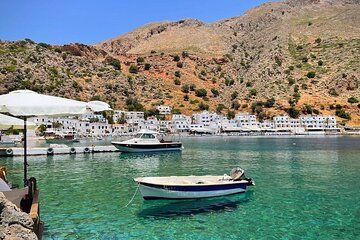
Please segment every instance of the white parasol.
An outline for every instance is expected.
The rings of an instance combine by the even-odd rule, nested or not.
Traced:
[[[83,102],[64,98],[39,94],[35,92],[28,90],[17,90],[4,95],[0,95],[0,112],[4,112],[9,113],[14,116],[20,116],[24,118],[24,182],[26,186],[27,180],[27,156],[26,133],[26,118],[29,116],[52,116],[71,115],[75,115],[84,114],[89,107],[91,109],[92,104],[90,103]],[[111,110],[107,104],[96,100],[95,111],[102,111]]]
[[[10,128],[13,127],[13,129],[23,129],[24,127],[24,121],[21,119],[12,117],[7,115],[1,114],[0,115],[0,130],[5,130]],[[35,128],[35,124],[31,122],[27,121],[26,123],[27,127],[30,127]]]

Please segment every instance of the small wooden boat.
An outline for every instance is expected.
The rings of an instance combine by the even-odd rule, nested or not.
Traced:
[[[122,152],[128,153],[151,152],[174,151],[178,151],[182,150],[182,142],[164,141],[163,139],[159,140],[158,137],[159,133],[154,131],[146,130],[142,130],[137,133],[135,137],[129,140],[124,141],[120,142],[112,142],[113,145]]]
[[[215,197],[243,193],[246,191],[247,186],[255,185],[251,178],[245,178],[244,171],[240,168],[234,168],[231,172],[230,176],[226,175],[220,176],[180,176],[158,177],[145,177],[135,178],[134,181],[138,183],[141,194],[145,200],[160,199],[187,199],[202,198]]]

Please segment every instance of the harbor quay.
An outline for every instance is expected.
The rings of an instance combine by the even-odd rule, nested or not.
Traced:
[[[27,130],[28,137],[38,139],[45,139],[51,143],[47,137],[50,132],[53,135],[61,135],[67,137],[75,137],[78,139],[85,139],[92,138],[96,140],[100,140],[105,137],[115,137],[113,138],[132,136],[141,130],[151,130],[170,135],[191,136],[215,135],[222,136],[254,136],[293,135],[360,135],[360,128],[343,126],[338,124],[335,116],[303,115],[296,119],[290,117],[286,115],[279,115],[275,116],[270,120],[259,121],[256,116],[247,112],[241,112],[236,114],[233,119],[229,119],[225,116],[214,112],[205,111],[196,113],[189,116],[182,114],[171,114],[171,108],[166,106],[158,106],[158,115],[154,116],[146,116],[144,112],[130,111],[121,111],[117,110],[113,111],[111,117],[107,117],[102,113],[89,110],[86,114],[79,116],[55,117],[43,116],[39,116],[28,118],[28,121],[34,123],[36,127]],[[11,135],[11,133],[3,132],[0,135],[0,143],[3,145],[21,142],[22,131],[17,135]]]

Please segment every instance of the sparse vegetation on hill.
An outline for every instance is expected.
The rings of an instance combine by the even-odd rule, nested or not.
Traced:
[[[359,71],[360,41],[360,3],[355,0],[291,0],[287,2],[268,3],[252,9],[242,16],[207,24],[191,19],[150,24],[123,35],[92,46],[81,44],[69,44],[62,46],[54,46],[44,43],[36,43],[28,39],[16,42],[0,41],[0,94],[13,90],[27,88],[38,92],[84,100],[89,100],[95,96],[110,103],[112,107],[120,109],[151,109],[160,104],[169,105],[178,111],[186,114],[205,109],[225,114],[231,119],[237,111],[252,111],[261,119],[270,118],[277,114],[288,113],[292,116],[303,114],[327,114],[336,115],[347,124],[360,125],[360,109],[357,101],[360,97],[360,75]],[[335,107],[338,103],[343,107],[339,110]]]

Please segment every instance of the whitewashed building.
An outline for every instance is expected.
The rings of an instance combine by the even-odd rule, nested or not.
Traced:
[[[175,114],[172,116],[171,125],[171,129],[175,132],[182,132],[187,131],[190,129],[191,121],[191,117],[185,116],[187,115],[179,114]]]
[[[132,124],[137,124],[144,123],[145,121],[144,116],[144,112],[123,111],[114,111],[113,114],[113,120],[115,123],[119,122],[120,119],[123,118],[125,119],[127,123]]]
[[[246,112],[244,112],[236,114],[234,119],[236,122],[238,127],[240,127],[243,129],[258,129],[258,123],[255,115],[252,115]]]
[[[205,126],[209,126],[211,122],[216,122],[219,118],[219,116],[215,113],[210,112],[206,111],[202,111],[204,112],[194,114],[192,115],[193,123],[198,124],[203,124]]]
[[[336,129],[336,118],[333,116],[313,116],[309,115],[307,116],[300,116],[300,124],[307,129],[331,129]]]
[[[115,136],[124,136],[128,135],[129,131],[128,125],[126,124],[113,124],[112,127],[112,135]]]
[[[159,105],[161,106],[157,106],[156,109],[160,112],[158,113],[164,115],[171,114],[172,108],[169,106]]]

